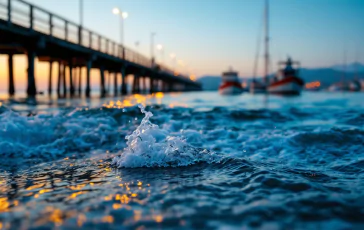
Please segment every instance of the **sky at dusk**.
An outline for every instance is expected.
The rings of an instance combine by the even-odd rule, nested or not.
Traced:
[[[161,44],[165,47],[164,58],[156,51],[157,60],[169,65],[174,64],[168,55],[175,52],[178,60],[182,60],[186,64],[185,71],[199,76],[208,75],[218,75],[230,66],[239,71],[241,76],[252,76],[258,34],[262,29],[262,22],[264,6],[264,0],[88,0],[84,0],[84,26],[114,40],[119,42],[120,29],[119,18],[111,12],[113,7],[118,7],[129,14],[124,27],[125,45],[150,57],[150,33],[156,31],[155,44]],[[364,1],[360,0],[270,0],[270,26],[272,71],[276,71],[276,61],[286,58],[288,54],[301,62],[302,66],[308,68],[329,66],[342,63],[345,49],[348,62],[360,61],[364,63]],[[33,3],[77,23],[79,22],[79,0],[28,0]],[[25,58],[20,56],[15,59],[16,68],[15,75],[17,81],[25,81]],[[36,77],[41,87],[46,85],[48,67],[44,64],[38,64]],[[0,79],[7,79],[6,56],[0,56]],[[5,89],[3,83],[0,89]],[[260,68],[263,60],[261,57]],[[137,41],[140,45],[136,46]]]

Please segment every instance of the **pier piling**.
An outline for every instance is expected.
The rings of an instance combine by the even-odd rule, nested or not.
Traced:
[[[71,82],[73,82],[74,94],[76,97],[77,93],[78,80],[77,73],[77,67],[73,67],[72,70],[72,77],[73,81]]]
[[[14,72],[13,59],[13,54],[9,54],[8,57],[8,64],[9,80],[9,86],[8,90],[9,96],[14,96],[15,92],[14,81],[14,74],[13,70]]]
[[[67,96],[67,91],[66,76],[66,65],[65,63],[63,64],[62,75],[63,91],[63,98],[66,98]]]
[[[82,95],[82,88],[81,90],[82,84],[82,66],[79,67],[78,82],[78,96],[81,97]]]
[[[144,77],[146,76],[142,77],[141,81],[142,79],[142,85],[143,93],[147,93],[146,84],[146,77]]]
[[[150,81],[150,92],[151,94],[155,92],[155,78],[154,80],[151,76]]]
[[[169,92],[175,91],[174,90],[174,86],[172,82],[169,82],[168,84],[168,88]]]
[[[114,96],[117,97],[118,95],[118,82],[117,84],[118,80],[117,82],[118,73],[116,72],[114,72]]]
[[[90,90],[91,92],[90,83],[90,73],[92,65],[92,61],[90,59],[87,63],[87,67],[86,82],[86,90],[85,94],[88,99],[90,96]]]
[[[132,93],[139,93],[139,76],[138,74],[134,74],[133,85]]]
[[[35,58],[36,54],[34,50],[30,49],[27,54],[28,60],[28,67],[27,71],[28,75],[27,83],[28,81],[27,89],[27,93],[28,97],[35,97],[37,92],[36,90],[35,77],[34,73],[35,69],[34,64],[35,66]]]
[[[110,91],[111,87],[110,89],[111,85],[110,86],[111,82],[111,73],[109,70],[107,73],[107,78],[106,91],[106,95],[107,97],[110,93]]]
[[[62,73],[62,64],[59,60],[58,65],[58,72],[57,87],[57,96],[59,99],[61,95],[60,94],[61,83]]]
[[[101,97],[105,97],[106,93],[105,86],[105,73],[104,68],[102,65],[100,68],[100,93]]]
[[[49,72],[48,87],[48,96],[51,97],[52,95],[52,73],[53,61],[50,61],[49,64]]]
[[[73,65],[72,61],[73,60],[69,61],[69,77],[70,93],[70,97],[74,97],[75,90],[74,86],[73,77]]]
[[[124,65],[121,69],[122,80],[121,91],[122,95],[126,95],[127,94],[126,81],[126,68]]]

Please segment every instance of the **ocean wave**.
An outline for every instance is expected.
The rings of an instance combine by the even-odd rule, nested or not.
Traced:
[[[121,154],[120,156],[114,158],[112,163],[118,167],[128,167],[132,168],[141,167],[169,167],[186,166],[201,162],[217,162],[220,158],[215,153],[202,148],[196,148],[188,144],[185,140],[178,136],[172,136],[166,131],[160,128],[148,120],[154,115],[150,112],[147,112],[142,105],[138,105],[141,111],[145,116],[135,131],[130,135],[126,136],[127,146]]]
[[[77,111],[72,112],[66,111],[54,114],[39,114],[32,116],[23,116],[16,112],[8,110],[0,114],[0,155],[4,157],[17,158],[48,158],[50,159],[63,156],[67,153],[82,152],[97,149],[108,144],[115,144],[124,131],[122,127],[118,127],[117,123],[113,117],[107,115],[103,116],[85,116],[82,112],[78,113]]]
[[[317,114],[311,117],[310,113],[294,108],[280,111],[232,109],[221,107],[216,107],[206,111],[201,111],[191,108],[171,108],[161,105],[154,105],[145,108],[154,112],[154,116],[145,111],[141,113],[139,107],[135,106],[124,108],[70,108],[59,110],[55,113],[30,113],[26,115],[14,111],[2,106],[0,113],[0,156],[6,157],[10,159],[19,158],[40,158],[45,160],[59,158],[72,154],[81,157],[93,151],[117,153],[121,154],[118,161],[114,159],[114,164],[119,167],[151,167],[184,166],[194,164],[198,162],[206,162],[218,155],[234,158],[245,157],[255,161],[273,161],[290,166],[300,165],[305,168],[324,167],[333,167],[344,165],[361,156],[364,137],[364,131],[359,126],[321,125],[307,124],[306,120],[318,119]],[[345,111],[339,117],[345,120],[348,116]],[[127,141],[124,138],[131,133]]]

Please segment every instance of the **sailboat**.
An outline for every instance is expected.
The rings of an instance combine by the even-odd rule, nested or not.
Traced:
[[[268,33],[269,35],[268,18],[268,13],[269,13],[268,9],[269,5],[268,4],[268,0],[265,1],[264,20],[264,25],[265,31],[264,29],[265,37],[265,66],[265,71],[264,80],[263,82],[256,79],[255,77],[257,74],[258,59],[259,55],[260,36],[258,36],[257,51],[255,62],[254,71],[253,75],[254,77],[251,83],[250,84],[249,91],[254,94],[261,93],[266,93],[266,85],[268,76],[269,58],[269,38]]]
[[[265,32],[265,40],[264,71],[264,82],[258,82],[255,78],[250,86],[250,92],[255,93],[260,92],[258,93],[265,92],[275,94],[300,94],[304,86],[304,82],[298,75],[298,70],[292,66],[299,63],[297,62],[293,62],[291,58],[284,62],[280,62],[279,65],[283,64],[286,66],[280,69],[274,77],[268,82],[269,66],[270,61],[269,48],[269,4],[268,0],[266,0],[265,3],[264,24]]]
[[[359,64],[357,64],[355,67],[355,79],[351,80],[349,83],[349,90],[353,92],[357,92],[362,90],[363,89],[362,87],[362,83],[364,83],[360,81],[359,74]],[[357,57],[354,63],[360,63],[358,61],[358,57]]]

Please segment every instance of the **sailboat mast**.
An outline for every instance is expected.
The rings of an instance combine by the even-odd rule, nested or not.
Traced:
[[[342,91],[344,91],[344,87],[346,76],[347,66],[347,62],[346,58],[347,60],[346,54],[347,56],[346,52],[347,52],[345,48],[344,53],[344,62],[343,60],[344,64],[342,76],[341,82],[342,86]]]
[[[269,4],[268,0],[265,0],[265,64],[264,81],[266,85],[268,83],[269,65]]]

